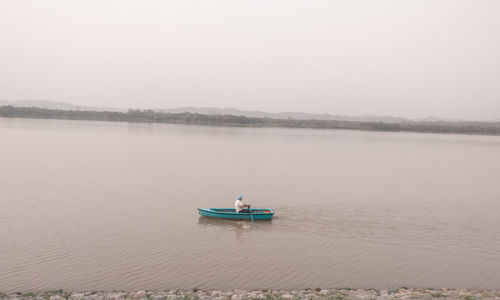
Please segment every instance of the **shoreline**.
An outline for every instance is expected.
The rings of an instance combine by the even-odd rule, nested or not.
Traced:
[[[445,288],[439,289],[405,288],[400,288],[393,290],[359,289],[318,289],[288,290],[200,290],[196,289],[190,290],[174,290],[152,291],[142,290],[130,292],[116,291],[111,292],[97,291],[69,292],[60,290],[36,293],[24,293],[20,292],[7,294],[0,292],[0,299],[19,300],[23,299],[50,300],[102,300],[141,299],[162,300],[179,299],[186,300],[190,299],[205,300],[213,299],[220,300],[273,299],[283,299],[287,300],[302,299],[419,299],[464,299],[468,300],[479,299],[500,299],[500,289],[495,290],[479,289],[449,289]]]
[[[454,134],[500,136],[500,122],[468,121],[413,121],[394,123],[363,121],[315,120],[258,118],[232,115],[217,115],[190,113],[166,113],[149,110],[130,110],[126,112],[102,111],[81,111],[39,108],[35,107],[24,107],[0,106],[0,117],[10,118],[45,119],[64,120],[101,121],[143,123],[157,123],[211,126],[234,127],[267,128],[292,128],[315,129],[338,129],[383,132],[406,132],[440,134]]]

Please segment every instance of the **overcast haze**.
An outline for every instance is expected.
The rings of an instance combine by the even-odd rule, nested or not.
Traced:
[[[152,108],[168,108],[180,106],[214,106],[274,112],[285,111],[355,115],[373,114],[416,118],[432,116],[481,120],[500,119],[500,1],[421,1],[297,1],[293,0],[277,1],[13,1],[0,0],[0,100],[40,99],[94,106]]]

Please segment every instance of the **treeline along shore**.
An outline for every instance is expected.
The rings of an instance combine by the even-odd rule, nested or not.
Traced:
[[[500,122],[454,121],[413,121],[394,123],[327,120],[309,120],[287,119],[259,118],[231,115],[215,115],[192,113],[168,113],[149,110],[141,110],[131,109],[126,112],[69,110],[50,109],[31,107],[0,106],[0,117],[11,118],[61,119],[70,120],[85,120],[131,122],[162,123],[187,124],[217,126],[260,127],[316,128],[321,129],[348,129],[355,130],[405,132],[438,133],[474,134],[487,135],[500,135]]]

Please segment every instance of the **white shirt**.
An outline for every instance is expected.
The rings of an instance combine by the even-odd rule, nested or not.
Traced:
[[[237,199],[235,202],[235,209],[237,213],[241,211],[242,209],[243,211],[244,205],[242,201]]]

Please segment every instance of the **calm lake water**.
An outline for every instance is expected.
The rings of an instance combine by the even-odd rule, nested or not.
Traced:
[[[63,289],[68,290],[199,289],[277,289],[353,287],[358,288],[437,287],[500,288],[500,137],[326,130],[231,128],[175,125],[49,120],[0,119],[0,290],[6,292]],[[231,207],[239,193],[254,207],[271,207],[276,213],[272,222],[219,221],[198,216],[197,207]]]

